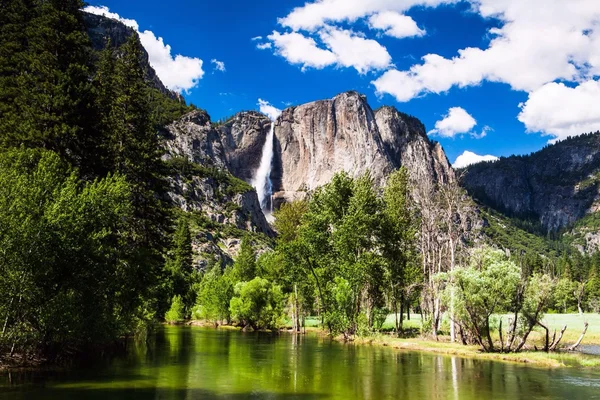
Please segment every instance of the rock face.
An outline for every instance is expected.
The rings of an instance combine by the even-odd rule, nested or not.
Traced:
[[[84,23],[86,27],[88,35],[95,50],[102,50],[106,48],[108,43],[117,48],[124,44],[132,35],[138,35],[136,31],[117,20],[94,14],[83,12]],[[164,85],[158,77],[155,71],[150,65],[147,52],[143,49],[143,63],[147,82],[151,83],[153,87],[172,98],[180,98],[179,94],[168,89]]]
[[[232,175],[229,171],[228,153],[223,149],[227,148],[222,141],[229,139],[219,127],[213,126],[207,113],[201,110],[196,110],[185,115],[165,128],[163,135],[164,159],[172,167],[169,177],[170,189],[168,195],[173,203],[183,210],[192,213],[197,221],[197,227],[194,231],[193,243],[196,266],[201,269],[213,262],[229,264],[237,253],[242,238],[247,232],[260,233],[271,238],[274,234],[263,213],[255,190],[246,183]]]
[[[344,170],[352,176],[358,176],[369,170],[376,184],[383,185],[390,172],[402,166],[407,168],[413,180],[419,181],[424,179],[436,184],[454,180],[454,174],[441,147],[427,138],[424,127],[417,119],[401,113],[391,107],[384,107],[374,112],[368,104],[365,97],[355,92],[345,92],[331,99],[313,102],[284,110],[275,125],[275,158],[271,177],[275,193],[275,203],[302,198],[306,193],[328,182],[336,172]]]
[[[228,169],[228,164],[221,138],[220,132],[212,127],[210,116],[203,110],[196,110],[185,115],[178,120],[167,126],[163,133],[165,138],[164,145],[166,152],[165,158],[181,157],[198,164],[224,169]]]
[[[507,215],[538,220],[547,231],[554,231],[569,226],[589,214],[600,210],[600,132],[567,139],[528,156],[513,156],[494,162],[476,164],[467,168],[462,179],[462,184],[473,197]]]
[[[219,130],[223,143],[229,170],[234,175],[248,182],[250,182],[259,166],[263,147],[268,133],[270,129],[271,122],[268,117],[258,112],[251,111],[238,113],[230,120],[220,126]]]
[[[404,166],[409,171],[413,180],[419,182],[426,180],[439,184],[455,181],[454,171],[450,165],[443,149],[439,143],[430,141],[426,133],[425,126],[416,118],[400,112],[393,107],[385,106],[375,111],[375,116],[378,128],[384,143],[385,149],[395,169]]]

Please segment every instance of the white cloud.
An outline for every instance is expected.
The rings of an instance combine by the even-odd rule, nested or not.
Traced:
[[[435,128],[428,133],[430,135],[435,135],[448,138],[451,138],[459,134],[469,133],[476,126],[477,122],[467,111],[460,107],[451,107],[443,119],[439,120],[435,123]]]
[[[267,101],[264,100],[259,98],[258,101],[259,108],[260,112],[261,112],[266,115],[274,122],[281,113],[281,110],[275,107]]]
[[[261,40],[264,38],[261,36],[257,36],[250,39],[253,41]]]
[[[98,7],[92,6],[86,6],[83,11],[98,15],[103,15],[109,18],[115,19],[120,21],[136,30],[139,34],[141,43],[148,53],[150,65],[154,68],[158,76],[166,87],[177,92],[188,91],[197,86],[198,82],[204,75],[203,67],[203,61],[198,58],[179,55],[171,56],[171,46],[164,43],[163,38],[155,36],[154,32],[147,30],[140,32],[138,23],[134,20],[120,17],[118,14],[110,12],[109,7],[102,6]]]
[[[279,23],[284,27],[288,27],[296,31],[301,30],[313,31],[328,24],[338,22],[352,22],[375,13],[389,11],[394,11],[400,13],[406,11],[415,6],[424,6],[433,7],[442,4],[455,3],[459,0],[318,0],[311,3],[307,2],[304,6],[297,7],[285,17],[279,19]]]
[[[481,162],[486,161],[497,161],[498,157],[491,155],[479,155],[475,153],[469,151],[465,151],[460,155],[458,156],[452,166],[457,169],[463,168],[470,165]]]
[[[367,39],[351,31],[331,28],[327,28],[320,32],[321,39],[325,44],[335,55],[337,65],[345,67],[354,67],[361,75],[372,70],[380,70],[390,66],[392,60],[387,50],[375,40]]]
[[[221,61],[214,59],[212,59],[211,62],[214,66],[215,69],[221,72],[225,72],[226,70],[225,63]]]
[[[540,132],[560,140],[567,137],[600,130],[600,81],[590,80],[573,87],[569,87],[562,83],[549,83],[530,93],[528,99],[525,103],[520,104],[521,110],[518,118],[526,127],[528,132]]]
[[[301,64],[303,69],[310,67],[320,69],[335,63],[337,59],[333,52],[318,47],[314,39],[295,32],[282,34],[276,31],[267,37],[274,45],[276,54],[285,58],[290,64]]]
[[[401,38],[419,36],[425,35],[425,30],[420,29],[415,21],[410,17],[394,11],[385,11],[374,14],[369,17],[369,24],[370,28],[384,31],[385,34],[396,38]]]
[[[319,37],[325,48],[319,46],[316,40],[297,32],[281,33],[275,31],[267,38],[273,42],[277,54],[285,58],[289,63],[301,65],[303,70],[309,67],[319,69],[334,65],[341,67],[354,68],[361,74],[374,70],[384,69],[390,65],[392,60],[385,47],[381,46],[377,41],[366,38],[352,31],[328,27],[319,31]]]
[[[523,106],[519,118],[530,132],[540,132],[560,138],[581,133],[592,128],[598,129],[598,114],[589,104],[582,109],[571,105],[575,103],[580,104],[590,98],[598,100],[595,90],[596,83],[586,83],[600,76],[600,0],[570,0],[567,5],[563,0],[469,0],[473,11],[485,18],[496,18],[500,23],[500,27],[490,29],[488,33],[492,40],[486,48],[471,47],[457,50],[457,56],[446,58],[436,54],[428,54],[422,58],[422,62],[402,71],[391,69],[373,82],[378,94],[390,94],[402,103],[430,93],[444,93],[454,87],[465,87],[478,85],[485,81],[506,83],[514,90],[529,92],[529,100]],[[554,106],[543,96],[552,96],[563,107]],[[581,85],[576,89],[572,89],[556,81],[568,82]]]
[[[271,42],[267,42],[265,43],[258,43],[256,46],[256,48],[262,50],[270,49],[272,48],[272,44]]]
[[[484,80],[509,84],[515,90],[532,91],[549,82],[560,79],[571,81],[579,80],[593,72],[600,73],[600,61],[591,56],[600,48],[592,49],[600,34],[597,28],[600,21],[600,2],[593,0],[572,0],[567,8],[563,0],[471,0],[475,11],[485,18],[497,18],[503,25],[499,28],[492,28],[489,32],[492,39],[488,47],[484,49],[472,47],[458,50],[455,57],[447,58],[434,54],[424,56],[421,64],[413,65],[408,71],[390,71],[374,83],[380,93],[389,93],[397,97],[399,101],[406,101],[423,94],[444,92],[455,86],[462,87],[480,84]]]
[[[127,26],[132,28],[137,31],[139,31],[139,25],[135,20],[131,19],[121,18],[118,14],[110,12],[109,8],[105,6],[87,6],[82,10],[92,14],[105,16],[105,17],[118,20]]]

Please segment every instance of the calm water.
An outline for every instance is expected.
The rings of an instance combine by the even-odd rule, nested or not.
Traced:
[[[128,355],[101,362],[95,368],[78,368],[71,371],[0,375],[0,399],[195,399],[212,398],[235,399],[259,398],[278,399],[384,399],[600,399],[600,372],[569,369],[551,370],[501,363],[401,351],[388,348],[346,345],[311,336],[304,337],[285,334],[279,336],[187,327],[167,327],[157,333],[152,345],[142,348],[132,348]]]

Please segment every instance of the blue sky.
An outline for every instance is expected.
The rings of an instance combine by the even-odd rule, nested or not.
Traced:
[[[91,6],[107,8],[143,33],[143,41],[163,82],[183,93],[187,100],[208,111],[214,121],[242,110],[258,109],[258,99],[262,99],[279,108],[334,96],[342,91],[353,90],[366,94],[372,107],[391,105],[422,120],[433,139],[441,142],[451,162],[466,151],[463,161],[470,162],[478,159],[472,154],[502,156],[528,153],[539,149],[551,140],[600,129],[600,6],[598,0],[572,0],[568,4],[561,0],[406,0],[232,1],[212,1],[103,0],[89,2]]]

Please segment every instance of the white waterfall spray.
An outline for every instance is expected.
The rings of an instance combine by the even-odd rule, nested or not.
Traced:
[[[272,183],[270,177],[272,166],[273,150],[274,128],[274,122],[271,122],[271,126],[264,145],[263,146],[261,160],[252,183],[252,185],[256,190],[262,211],[268,212],[272,211],[272,203],[271,199],[272,193]]]
[[[262,154],[259,166],[252,181],[252,185],[256,190],[261,207],[266,216],[269,218],[273,208],[272,201],[272,183],[270,177],[274,151],[274,132],[275,122],[281,111],[266,101],[259,99],[258,103],[261,112],[267,115],[271,120],[270,129],[262,149]]]

